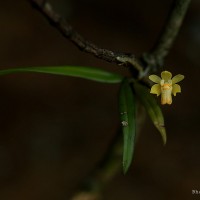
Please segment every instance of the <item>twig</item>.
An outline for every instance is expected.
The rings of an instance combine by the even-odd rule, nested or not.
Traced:
[[[165,58],[168,54],[180,29],[181,26],[187,10],[190,2],[192,0],[174,0],[172,7],[166,22],[162,31],[159,38],[158,39],[153,48],[150,52],[144,55],[144,59],[148,64],[152,66],[157,67],[163,66],[164,60]]]
[[[110,145],[104,158],[103,159],[92,172],[84,181],[81,185],[79,191],[70,199],[73,200],[97,200],[101,199],[101,195],[102,191],[108,184],[116,174],[120,171],[122,162],[122,151],[123,145],[122,146],[123,137],[122,139],[121,129],[114,138],[111,145]]]
[[[70,24],[57,13],[54,11],[50,3],[45,0],[28,0],[31,1],[36,8],[46,17],[53,26],[63,34],[63,36],[67,38],[75,44],[79,49],[83,51],[91,54],[99,58],[109,62],[128,67],[134,67],[139,73],[143,69],[141,64],[137,58],[132,54],[116,52],[109,50],[101,48],[100,48],[91,42],[84,39],[82,35],[81,35],[76,31],[74,29]]]

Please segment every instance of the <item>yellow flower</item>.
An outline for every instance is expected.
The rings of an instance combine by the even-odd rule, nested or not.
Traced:
[[[177,75],[172,78],[172,74],[168,71],[163,71],[161,74],[161,79],[159,76],[155,75],[151,75],[150,74],[149,79],[158,84],[154,84],[151,88],[151,89],[150,93],[155,94],[158,96],[161,94],[161,104],[171,104],[172,102],[172,93],[175,97],[176,95],[176,93],[180,93],[181,92],[181,88],[180,85],[176,84],[177,83],[184,79],[184,76],[180,74]]]

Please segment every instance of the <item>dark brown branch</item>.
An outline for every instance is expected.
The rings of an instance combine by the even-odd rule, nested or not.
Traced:
[[[166,22],[160,36],[155,44],[153,48],[149,53],[144,56],[144,59],[149,65],[159,67],[163,65],[165,57],[167,56],[173,44],[182,24],[184,18],[190,2],[192,0],[174,0],[173,4]]]
[[[83,51],[91,54],[97,57],[98,58],[105,60],[109,62],[128,67],[133,67],[138,71],[142,71],[142,67],[139,61],[133,54],[121,53],[97,47],[96,45],[84,39],[78,32],[74,30],[72,26],[58,14],[54,11],[50,3],[44,0],[30,0],[37,9],[48,19],[50,23],[60,31],[63,35],[63,36],[67,38],[75,44],[79,49]]]

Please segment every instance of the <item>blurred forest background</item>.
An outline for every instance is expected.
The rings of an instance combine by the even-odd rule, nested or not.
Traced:
[[[119,84],[102,84],[85,80],[61,76],[33,74],[18,74],[0,77],[1,104],[0,117],[0,200],[67,200],[73,195],[82,179],[93,169],[105,153],[119,125],[118,104],[117,96],[119,88]],[[186,76],[181,83],[182,93],[177,95],[171,106],[163,106],[168,134],[168,144],[163,147],[160,135],[147,117],[137,144],[131,168],[126,176],[119,173],[111,182],[104,192],[104,200],[153,200],[184,200],[200,198],[200,195],[192,195],[192,189],[200,190],[200,134],[199,127],[200,97],[199,92],[200,84],[200,0],[193,0],[176,41],[165,63],[166,69],[175,74],[180,73]],[[87,39],[104,48],[124,52],[131,52],[139,56],[152,47],[163,26],[173,0],[125,0],[121,1],[111,0],[51,0],[52,5]],[[71,65],[93,66],[123,74],[128,74],[127,70],[116,65],[105,62],[80,51],[47,22],[41,14],[31,7],[30,3],[26,0],[8,1],[1,1],[0,12],[0,63],[1,69],[18,67],[38,66]]]

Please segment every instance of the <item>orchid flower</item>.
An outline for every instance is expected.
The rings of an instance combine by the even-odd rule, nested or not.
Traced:
[[[149,78],[152,81],[156,83],[151,88],[151,89],[150,93],[155,94],[158,96],[161,95],[161,103],[162,105],[167,104],[171,104],[172,102],[172,93],[175,97],[176,95],[176,93],[180,93],[181,92],[181,88],[180,85],[176,84],[177,83],[184,79],[184,76],[180,74],[177,75],[172,78],[172,74],[168,71],[163,71],[161,74],[161,79],[159,76],[155,75],[150,75]]]

